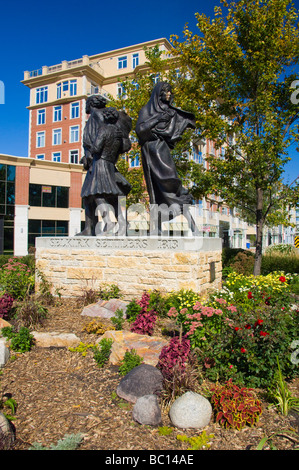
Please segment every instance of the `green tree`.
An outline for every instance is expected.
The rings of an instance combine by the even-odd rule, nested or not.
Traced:
[[[215,190],[230,206],[239,209],[242,216],[256,223],[256,248],[254,274],[258,275],[261,269],[262,237],[265,224],[289,224],[289,207],[298,203],[298,181],[288,185],[283,182],[284,167],[289,159],[287,152],[290,145],[298,140],[298,128],[299,106],[296,100],[291,100],[295,81],[299,55],[298,12],[289,0],[240,0],[236,2],[221,1],[226,11],[226,17],[220,6],[215,7],[215,17],[211,19],[203,14],[196,13],[198,34],[193,34],[186,25],[184,32],[184,40],[180,41],[178,36],[172,36],[173,54],[182,74],[182,79],[178,84],[182,98],[194,101],[197,123],[203,137],[214,140],[218,149],[222,148],[222,158],[208,157],[210,172]]]

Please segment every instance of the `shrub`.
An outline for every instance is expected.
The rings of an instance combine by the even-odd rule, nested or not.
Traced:
[[[214,434],[209,434],[208,436],[205,430],[200,434],[201,435],[190,437],[185,436],[187,435],[177,435],[177,440],[181,441],[182,442],[186,442],[191,446],[186,450],[194,450],[207,449],[211,446],[209,441],[214,437]]]
[[[273,251],[265,254],[262,258],[261,272],[264,276],[268,274],[275,271],[282,271],[286,273],[294,274],[299,273],[299,254],[294,252],[294,253],[285,254],[283,253]]]
[[[199,359],[204,366],[204,372],[206,377],[211,380],[225,380],[232,378],[238,383],[253,387],[270,387],[274,379],[276,363],[276,356],[278,356],[283,370],[288,379],[296,377],[298,371],[295,364],[290,361],[292,341],[298,338],[299,331],[298,310],[284,308],[279,305],[257,305],[250,309],[243,309],[239,306],[237,312],[232,312],[225,324],[223,330],[214,336],[206,343],[201,342],[201,347],[198,353]]]
[[[130,329],[131,331],[139,334],[150,335],[153,333],[154,328],[157,317],[156,313],[153,309],[149,311],[150,305],[150,293],[144,292],[140,300],[136,301],[136,303],[139,307],[139,314],[135,304],[134,309],[137,314],[136,318],[132,324]],[[128,316],[128,309],[127,314]]]
[[[254,263],[254,254],[250,251],[244,251],[242,252],[238,252],[236,256],[234,258],[232,262],[230,262],[229,266],[232,270],[233,271],[241,274],[250,275],[253,273]]]
[[[87,289],[85,289],[82,294],[78,297],[77,302],[77,303],[79,307],[83,307],[97,302],[99,299],[99,294],[95,289],[91,288]]]
[[[290,289],[290,284],[292,280],[292,275],[287,275],[283,272],[273,272],[265,276],[264,275],[256,276],[251,275],[249,276],[233,272],[228,275],[223,289],[212,296],[212,298],[216,296],[220,297],[235,305],[241,305],[243,309],[246,308],[252,308],[252,303],[262,303],[266,305],[270,303],[275,304],[279,303],[285,307],[291,302]]]
[[[138,366],[143,362],[143,358],[138,355],[136,351],[137,350],[131,349],[130,351],[126,351],[124,355],[124,358],[120,361],[119,372],[121,376],[124,376],[134,368]]]
[[[141,313],[142,309],[136,299],[132,299],[127,306],[126,313],[127,320],[131,323],[135,321],[138,315]]]
[[[9,258],[7,263],[3,265],[0,274],[0,284],[1,288],[4,292],[9,294],[15,299],[23,299],[29,293],[33,290],[34,284],[34,275],[26,264],[19,262],[17,258]]]
[[[175,308],[178,312],[179,311],[183,309],[191,309],[195,302],[200,300],[200,295],[191,290],[183,289],[181,289],[181,290],[170,295],[168,300],[171,304],[171,306]]]
[[[216,414],[216,422],[227,428],[233,428],[239,430],[248,425],[253,426],[257,423],[262,412],[261,402],[256,397],[252,389],[240,388],[236,385],[234,385],[231,379],[224,385],[217,385],[211,389],[212,393],[211,402]]]
[[[104,366],[108,361],[111,353],[111,349],[113,341],[112,339],[107,338],[103,338],[99,343],[99,349],[98,347],[94,347],[93,349],[94,359],[99,367],[103,368]]]
[[[101,287],[98,294],[101,299],[106,300],[113,299],[117,299],[122,297],[122,294],[120,289],[116,284],[112,284],[109,286],[105,287]]]
[[[4,294],[0,299],[0,318],[8,319],[10,317],[10,313],[11,313],[14,300],[9,294]]]
[[[35,442],[32,445],[28,450],[61,450],[65,451],[76,450],[80,444],[82,442],[83,438],[82,434],[78,433],[79,434],[69,434],[71,435],[66,434],[62,439],[58,440],[57,444],[51,444],[49,448],[43,446],[42,444]]]
[[[6,327],[1,330],[2,334],[10,340],[10,348],[14,351],[23,353],[24,352],[30,351],[35,342],[34,336],[30,333],[29,329],[25,327],[20,327],[19,331],[15,331],[14,327]]]
[[[93,320],[83,327],[83,331],[85,331],[90,334],[102,335],[108,330],[115,329],[112,327],[107,327],[101,322],[95,321],[97,320]]]
[[[27,297],[22,301],[16,302],[15,314],[14,316],[17,324],[23,326],[27,328],[35,327],[43,323],[44,319],[47,317],[48,309],[44,306],[38,301],[33,297]]]
[[[125,322],[123,310],[119,309],[118,308],[115,312],[115,316],[113,317],[111,317],[111,321],[113,324],[116,330],[122,330],[124,322]]]
[[[130,331],[138,334],[145,335],[152,335],[157,317],[154,312],[152,309],[152,311],[141,313],[138,315],[135,321],[131,326]]]
[[[171,339],[168,345],[167,345],[162,348],[157,366],[157,368],[161,370],[162,375],[167,379],[171,379],[175,367],[181,371],[184,371],[186,366],[191,349],[190,345],[190,341],[185,337],[180,338],[179,336],[171,338]]]

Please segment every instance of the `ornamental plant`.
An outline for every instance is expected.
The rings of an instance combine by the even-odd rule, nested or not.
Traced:
[[[290,290],[290,284],[292,281],[293,276],[282,272],[274,272],[267,275],[253,276],[254,275],[247,276],[233,272],[228,274],[224,288],[216,295],[225,299],[235,305],[242,305],[242,308],[251,309],[253,303],[279,304],[285,307],[289,305],[291,301]]]
[[[140,310],[136,317],[135,321],[132,324],[130,330],[135,333],[147,335],[152,335],[157,318],[157,314],[153,309],[149,310],[150,304],[150,293],[144,292],[140,300],[136,301],[137,306],[139,306]]]
[[[131,326],[130,331],[138,334],[151,336],[153,332],[157,317],[154,311],[152,310],[144,313],[140,313],[137,317],[135,321]]]
[[[190,340],[183,336],[182,337],[176,336],[171,339],[168,345],[164,346],[161,351],[158,362],[157,367],[161,372],[164,378],[168,379],[172,377],[174,368],[181,370],[179,371],[184,371],[186,367],[191,349]]]
[[[124,376],[134,368],[138,366],[143,362],[143,358],[136,353],[138,352],[134,349],[129,350],[131,351],[126,351],[123,358],[120,363],[119,370],[119,375]]]
[[[15,299],[23,299],[29,293],[33,290],[34,284],[34,274],[26,264],[22,263],[15,257],[13,258],[9,258],[7,263],[3,265],[0,274],[0,284],[1,288],[4,292],[9,294]]]
[[[12,308],[14,300],[11,295],[10,295],[6,293],[0,299],[0,318],[7,319],[11,316],[10,315]]]
[[[182,308],[179,312],[173,307],[169,310],[168,315],[170,318],[174,318],[178,324],[180,324],[185,335],[190,339],[191,348],[201,348],[212,339],[215,335],[219,335],[226,328],[226,324],[229,320],[228,316],[234,314],[237,310],[235,306],[228,304],[226,300],[222,298],[219,299],[215,299],[212,303],[208,303],[203,305],[199,300],[192,304],[191,308]]]
[[[244,387],[240,388],[232,382],[231,378],[224,386],[219,384],[212,388],[211,404],[216,414],[216,422],[225,427],[240,430],[247,425],[254,426],[259,420],[262,410],[261,402],[256,397],[252,389],[249,389]]]
[[[273,383],[278,356],[284,375],[289,379],[296,377],[298,373],[298,367],[290,361],[292,351],[291,346],[292,342],[298,338],[299,332],[299,311],[283,308],[279,305],[263,305],[251,310],[243,309],[239,306],[237,313],[233,314],[225,325],[221,334],[216,335],[196,353],[204,366],[204,373],[209,380],[227,380],[232,377],[234,382],[252,387],[269,387]]]

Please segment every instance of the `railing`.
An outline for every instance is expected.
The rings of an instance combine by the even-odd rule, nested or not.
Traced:
[[[43,72],[42,68],[40,69],[29,72],[30,79],[32,77],[35,77],[43,74]]]

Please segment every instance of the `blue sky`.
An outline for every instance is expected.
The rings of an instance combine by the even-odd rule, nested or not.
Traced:
[[[21,83],[24,70],[34,70],[46,65],[53,65],[65,60],[71,60],[79,58],[86,54],[91,55],[163,37],[170,38],[171,34],[178,34],[182,39],[184,26],[187,22],[191,31],[196,32],[195,12],[204,13],[208,16],[213,16],[213,6],[219,4],[218,0],[213,1],[191,0],[152,0],[148,3],[141,0],[119,1],[90,0],[84,1],[54,0],[44,3],[34,0],[26,2],[20,0],[7,2],[1,1],[1,24],[0,33],[1,55],[0,80],[5,84],[5,104],[0,104],[0,153],[19,156],[28,156],[28,129],[29,113],[26,108],[29,103],[29,89]],[[292,182],[299,174],[299,162],[298,153],[295,146],[289,150],[292,161],[287,165],[285,177]],[[299,9],[299,0],[295,0],[295,5]]]

